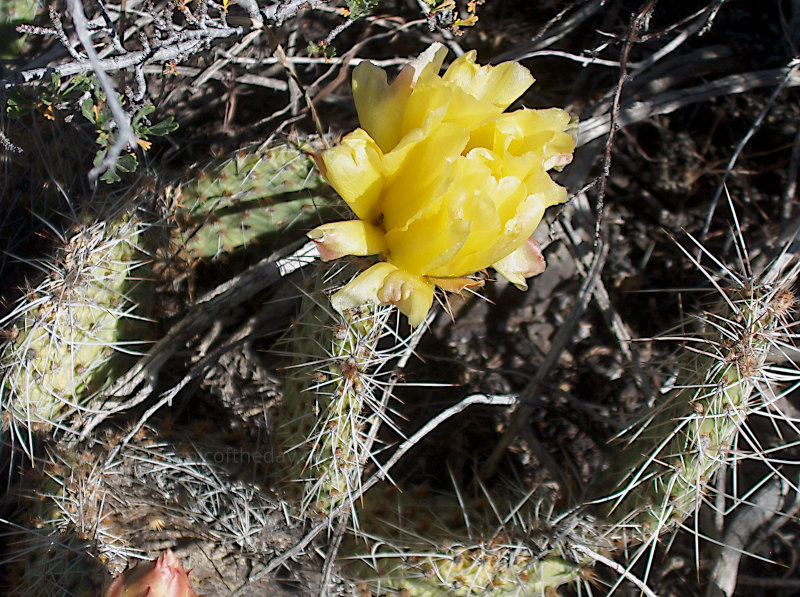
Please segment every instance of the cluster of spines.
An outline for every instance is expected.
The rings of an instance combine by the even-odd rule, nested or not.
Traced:
[[[8,592],[3,594],[39,597],[96,597],[108,580],[108,567],[122,568],[131,554],[124,542],[112,532],[108,520],[110,509],[106,499],[102,470],[95,458],[88,451],[77,455],[52,454],[40,469],[31,469],[22,483],[30,487],[19,499],[15,521],[8,523],[11,528],[7,537],[2,562],[8,572]]]
[[[697,512],[715,472],[725,463],[746,418],[760,404],[753,394],[759,391],[765,360],[794,300],[788,282],[773,289],[757,284],[726,297],[719,314],[707,313],[674,386],[642,420],[608,474],[613,480],[611,489],[589,509],[621,552],[641,543],[649,546]],[[141,256],[136,248],[141,225],[131,217],[79,226],[65,244],[48,277],[6,321],[15,335],[4,350],[3,410],[17,423],[59,425],[63,415],[85,407],[86,398],[103,385],[110,355],[121,348],[118,324],[130,315],[133,305],[126,290]],[[368,306],[341,314],[333,312],[320,294],[312,294],[294,331],[297,351],[308,365],[299,370],[300,383],[288,383],[283,405],[288,422],[285,446],[293,449],[293,476],[304,480],[302,510],[326,516],[346,503],[355,514],[360,508],[351,498],[361,484],[364,468],[372,454],[375,428],[386,417],[378,374],[390,358],[377,347],[389,330],[390,309]],[[304,151],[275,148],[240,154],[178,190],[185,217],[195,228],[185,239],[188,253],[207,258],[244,245],[283,226],[282,220],[297,218],[317,203],[311,193],[321,186]],[[412,596],[537,594],[579,578],[587,562],[568,543],[541,553],[498,534],[488,540],[460,541],[455,534],[423,549],[399,549],[390,557],[397,565],[381,571],[381,586]],[[52,503],[67,512],[62,490],[52,492]],[[276,202],[276,196],[303,191],[307,196]],[[252,212],[264,222],[251,227],[245,216]]]
[[[136,521],[119,521],[129,526],[127,534],[141,542],[165,535],[166,529],[187,531],[199,538],[198,529],[202,529],[202,535],[227,545],[233,545],[243,553],[261,552],[268,528],[274,525],[272,514],[277,508],[265,494],[256,487],[231,477],[219,461],[224,453],[205,454],[203,450],[204,440],[192,440],[192,445],[177,447],[166,442],[157,441],[147,433],[144,438],[126,445],[105,467],[117,473],[109,476],[108,493],[113,496],[119,510],[137,510]],[[184,496],[180,503],[171,503],[178,494]],[[245,459],[244,452],[231,452]],[[159,506],[171,502],[169,509]]]
[[[394,308],[368,305],[342,313],[333,311],[321,289],[333,287],[347,277],[341,272],[326,279],[318,276],[315,290],[308,293],[290,335],[291,354],[300,362],[288,375],[283,398],[282,424],[278,428],[292,464],[289,475],[302,485],[301,512],[318,517],[331,516],[344,505],[353,515],[354,536],[347,544],[348,559],[366,562],[368,568],[352,572],[361,578],[378,578],[368,586],[377,593],[410,597],[486,595],[496,597],[536,594],[579,580],[587,567],[567,549],[537,551],[528,544],[523,530],[514,527],[509,538],[487,523],[471,537],[462,537],[455,524],[432,535],[430,527],[409,538],[404,527],[398,535],[381,517],[393,517],[391,512],[376,513],[385,503],[375,488],[357,501],[352,498],[361,485],[366,464],[372,456],[375,426],[389,420],[386,403],[382,402],[380,376],[386,363],[396,356],[397,333],[388,325]],[[476,518],[476,510],[454,499],[437,498],[435,505],[408,502],[398,510],[413,517],[399,524],[415,527],[424,519],[434,517],[436,528],[448,512],[451,517],[464,517],[463,508],[469,508],[468,517]],[[380,546],[365,556],[363,538]],[[378,344],[386,336],[393,336],[383,347]]]
[[[403,493],[392,487],[377,487],[366,495],[359,509],[359,528],[348,544],[348,562],[345,569],[366,582],[375,595],[401,595],[405,597],[485,596],[494,597],[551,594],[562,585],[579,582],[587,573],[587,568],[562,540],[552,545],[553,528],[541,520],[547,496],[530,494],[508,503],[501,497],[484,493],[474,498],[459,495],[412,491]],[[591,537],[587,541],[596,544]]]
[[[405,562],[387,574],[383,579],[393,592],[410,597],[466,597],[470,596],[505,597],[545,594],[565,584],[574,582],[580,577],[580,567],[551,553],[541,559],[521,542],[506,543],[496,541],[492,543],[467,545],[447,544],[440,552],[420,554],[405,558]]]
[[[411,597],[443,595],[513,595],[542,594],[563,584],[580,582],[598,557],[643,587],[644,583],[630,576],[626,568],[605,557],[632,553],[637,560],[647,548],[654,548],[661,538],[681,527],[689,516],[695,515],[710,491],[714,474],[730,460],[739,435],[749,417],[772,398],[765,366],[769,352],[789,335],[785,317],[796,301],[791,288],[797,272],[792,268],[775,285],[756,280],[734,292],[724,293],[719,305],[701,318],[700,328],[678,358],[679,376],[669,391],[631,428],[631,437],[603,477],[610,480],[595,502],[572,515],[585,533],[566,533],[557,544],[534,554],[524,541],[462,542],[454,532],[429,541],[420,548],[389,546],[398,541],[397,533],[371,532],[370,517],[362,512],[360,531],[385,548],[371,551],[363,560],[376,562],[385,557],[397,563],[393,566],[372,565],[380,580],[374,585],[379,594],[400,594]],[[395,530],[413,523],[406,518]],[[405,508],[406,515],[421,509]]]
[[[8,587],[0,587],[2,594],[41,597],[98,597],[111,576],[145,555],[137,546],[162,544],[176,536],[212,541],[245,554],[262,554],[270,543],[270,535],[280,528],[276,521],[281,518],[276,505],[257,487],[230,477],[216,458],[207,457],[193,440],[191,448],[155,441],[148,430],[118,451],[114,450],[118,437],[94,448],[76,453],[52,452],[46,461],[37,460],[37,467],[26,472],[13,520],[4,521],[9,530],[0,557]]]

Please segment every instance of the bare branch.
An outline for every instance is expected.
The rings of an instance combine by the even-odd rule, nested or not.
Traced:
[[[178,59],[191,54],[215,39],[221,39],[241,35],[244,29],[240,27],[233,28],[208,28],[201,31],[187,31],[179,33],[177,42],[152,49],[144,50],[98,60],[97,68],[107,73],[142,64],[157,63]],[[56,72],[64,77],[93,70],[93,65],[88,62],[79,62],[75,61],[54,67],[52,66],[16,71],[0,82],[1,90],[6,90],[17,85],[41,79],[50,73]]]

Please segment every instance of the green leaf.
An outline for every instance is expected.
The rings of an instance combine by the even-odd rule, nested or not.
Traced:
[[[107,149],[111,142],[111,138],[110,134],[106,131],[101,130],[98,134],[96,141],[97,145]]]
[[[109,184],[111,184],[122,181],[120,177],[116,172],[116,168],[112,166],[100,177],[100,180]]]
[[[6,96],[7,106],[6,110],[9,117],[13,119],[18,119],[31,111],[34,105],[29,99],[20,94],[17,89],[12,88],[8,91]]]
[[[124,155],[119,158],[116,163],[110,166],[103,174],[100,178],[101,181],[111,184],[118,182],[122,180],[118,173],[118,169],[126,172],[133,171],[125,168],[129,168],[131,164],[130,160],[126,160],[123,158],[130,157],[129,154]],[[100,149],[95,155],[93,162],[93,166],[98,167],[107,154],[107,149]],[[134,156],[133,161],[133,170],[135,170],[138,163]]]
[[[133,128],[135,129],[143,119],[154,111],[155,111],[155,107],[152,103],[148,103],[140,109],[134,117],[131,122]]]
[[[164,136],[173,132],[179,128],[179,124],[175,122],[172,116],[148,128],[147,134],[155,136]]]
[[[97,151],[93,160],[93,166],[97,167],[101,162],[104,158],[107,152],[107,149],[101,149]]]
[[[116,166],[112,165],[100,178],[100,180],[110,184],[121,181],[121,179],[116,171]],[[93,162],[93,166],[95,167],[99,166],[103,159],[105,158],[107,151],[106,149],[101,149],[96,152]]]
[[[124,172],[131,172],[135,171],[138,167],[138,160],[134,153],[127,153],[120,156],[117,161],[117,168]]]
[[[80,73],[71,79],[64,91],[59,94],[61,102],[70,103],[77,99],[90,89],[90,84],[88,78],[84,73]]]
[[[94,103],[91,97],[84,99],[81,103],[81,112],[84,117],[91,123],[95,124],[95,116],[93,108]]]

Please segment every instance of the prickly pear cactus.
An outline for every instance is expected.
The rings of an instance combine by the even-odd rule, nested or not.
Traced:
[[[179,225],[176,241],[182,253],[191,258],[210,258],[248,246],[256,242],[265,242],[281,233],[301,227],[309,227],[319,223],[320,210],[335,203],[325,193],[325,184],[314,167],[309,147],[296,147],[284,146],[264,146],[238,152],[231,158],[215,163],[200,171],[194,179],[168,190],[168,195],[178,206],[175,218]]]
[[[424,555],[408,555],[404,566],[397,568],[382,581],[391,587],[386,593],[411,597],[466,597],[479,595],[490,597],[507,597],[545,594],[567,583],[573,582],[579,577],[579,567],[551,554],[538,561],[535,553],[520,544],[505,544],[500,537],[496,542],[487,544],[447,545],[435,553],[431,551]]]
[[[290,332],[292,351],[299,367],[290,373],[282,401],[284,423],[279,430],[291,464],[289,474],[293,479],[302,481],[304,487],[301,502],[301,511],[326,516],[343,503],[352,503],[351,494],[360,486],[363,470],[370,458],[376,427],[383,421],[385,405],[381,405],[380,380],[382,366],[392,354],[377,352],[377,344],[387,333],[387,324],[392,309],[368,305],[342,314],[333,311],[320,287],[335,285],[334,280],[324,281],[305,297],[300,316]]]
[[[665,533],[672,532],[688,518],[696,513],[709,490],[709,483],[719,468],[726,462],[749,415],[762,406],[764,397],[759,390],[766,385],[764,367],[767,356],[785,324],[784,317],[795,300],[790,287],[794,280],[784,280],[783,284],[773,286],[756,284],[751,288],[743,288],[724,300],[714,311],[705,313],[700,320],[700,332],[688,340],[677,380],[652,411],[644,416],[641,423],[632,428],[633,439],[625,446],[609,475],[615,482],[600,510],[624,537],[624,544],[649,543]]]
[[[564,546],[547,546],[552,528],[526,528],[518,522],[523,519],[537,525],[544,522],[531,517],[534,498],[506,505],[502,499],[485,495],[475,499],[415,491],[400,492],[392,488],[377,487],[366,495],[359,509],[360,534],[350,540],[345,568],[364,580],[377,595],[401,595],[407,597],[483,596],[504,597],[545,594],[565,584],[576,582],[586,570]]]
[[[11,420],[27,428],[37,424],[57,425],[71,414],[84,408],[89,398],[109,381],[115,355],[137,351],[137,346],[123,342],[128,320],[136,317],[136,304],[130,297],[143,256],[137,247],[144,225],[134,214],[74,225],[55,258],[40,267],[46,274],[43,280],[23,297],[4,322],[12,337],[2,352],[3,383],[0,387],[0,404]]]
[[[543,555],[524,545],[521,534],[516,541],[498,534],[487,524],[469,538],[457,530],[464,519],[464,503],[438,495],[434,501],[410,499],[389,512],[385,505],[392,500],[375,488],[358,501],[352,496],[361,486],[364,468],[374,452],[372,444],[377,426],[386,420],[387,406],[381,403],[380,374],[394,353],[378,342],[393,331],[389,324],[393,308],[368,305],[339,314],[333,311],[322,288],[334,288],[349,276],[340,271],[327,278],[317,276],[316,289],[308,292],[299,317],[289,335],[290,352],[299,366],[289,372],[282,401],[282,424],[278,431],[290,461],[289,475],[302,486],[301,511],[316,517],[328,516],[342,505],[349,507],[358,531],[347,547],[348,559],[370,563],[373,555],[381,562],[375,569],[355,566],[348,573],[373,580],[375,594],[416,596],[455,595],[491,595],[497,597],[524,594],[537,594],[577,579],[582,568],[554,551]],[[381,546],[362,558],[364,544],[359,537],[368,537]],[[475,507],[465,516],[477,519]],[[484,501],[483,515],[493,510]],[[399,513],[400,521],[388,520]],[[392,530],[403,529],[399,538]]]

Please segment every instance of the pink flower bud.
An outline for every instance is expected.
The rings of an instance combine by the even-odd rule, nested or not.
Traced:
[[[197,597],[192,587],[188,574],[178,559],[171,550],[167,551],[153,561],[139,564],[133,568],[129,568],[115,578],[105,592],[104,597]]]

